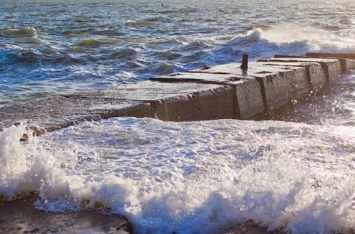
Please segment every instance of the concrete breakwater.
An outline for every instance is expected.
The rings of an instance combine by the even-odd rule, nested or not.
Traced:
[[[249,63],[247,69],[241,69],[239,63],[234,63],[203,68],[176,74],[153,78],[148,81],[120,87],[113,89],[58,96],[47,99],[36,100],[25,104],[9,106],[0,108],[0,129],[26,120],[32,128],[36,129],[38,134],[59,129],[88,120],[96,120],[114,117],[124,116],[157,118],[168,121],[185,121],[230,118],[237,119],[273,119],[278,118],[298,100],[306,99],[319,92],[330,81],[355,68],[355,60],[335,54],[327,55],[318,54],[311,57],[297,57],[278,55],[273,58]],[[58,231],[74,232],[83,228],[97,232],[103,232],[114,231],[118,233],[133,233],[133,226],[125,217],[109,216],[90,211],[85,211],[62,214],[44,213],[32,207],[35,197],[28,201],[13,201],[0,203],[0,232],[20,231],[37,232],[53,232]],[[251,232],[265,233],[267,231],[254,225],[243,224],[234,228],[230,233],[241,233],[245,228]],[[324,56],[331,58],[316,58]]]
[[[8,106],[0,108],[0,129],[15,124],[25,121],[40,134],[47,131],[53,131],[88,120],[97,120],[123,116],[156,118],[166,121],[190,121],[229,118],[245,120],[275,119],[290,108],[294,102],[307,98],[319,92],[326,83],[355,68],[355,61],[350,55],[338,54],[313,54],[309,56],[299,57],[276,55],[272,58],[248,63],[248,69],[241,69],[239,63],[233,63],[198,69],[154,78],[140,83],[121,86],[113,89],[58,96],[46,99],[37,100],[24,104]]]

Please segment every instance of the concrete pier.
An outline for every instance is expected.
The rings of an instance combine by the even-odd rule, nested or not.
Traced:
[[[327,54],[308,54],[302,57],[278,55],[273,58],[248,63],[242,70],[240,63],[233,63],[198,69],[186,72],[151,78],[150,80],[134,84],[122,86],[112,89],[65,95],[0,108],[0,129],[22,122],[27,122],[37,135],[63,128],[86,121],[92,121],[123,116],[156,118],[166,121],[190,121],[228,118],[246,120],[277,119],[292,107],[294,102],[305,99],[321,91],[328,82],[355,68],[355,55]],[[43,220],[56,219],[51,230],[67,230],[71,231],[85,228],[88,222],[92,230],[106,230],[106,217],[100,217],[100,222],[94,224],[91,219],[98,214],[85,215],[88,213],[57,215],[35,211],[33,207],[24,201],[4,202],[0,202],[0,230],[5,231],[17,230],[46,231]],[[129,233],[133,231],[129,222],[122,217],[113,223],[113,228],[120,233]],[[65,226],[68,217],[79,222],[70,222],[70,227]],[[10,207],[12,214],[6,213],[5,207]],[[21,223],[16,221],[18,216],[21,216]],[[35,229],[28,229],[28,224]]]
[[[314,57],[298,57],[283,55],[277,55],[273,58],[248,63],[248,68],[242,69],[240,63],[233,63],[198,69],[186,72],[151,78],[150,80],[134,84],[121,86],[113,89],[58,96],[51,98],[38,100],[19,105],[7,106],[0,109],[0,129],[24,121],[39,134],[48,131],[53,131],[89,120],[97,120],[123,116],[156,118],[166,121],[190,121],[228,118],[239,119],[252,119],[256,120],[277,118],[290,108],[295,101],[304,99],[321,91],[328,82],[355,68],[355,61],[341,54],[312,54]]]

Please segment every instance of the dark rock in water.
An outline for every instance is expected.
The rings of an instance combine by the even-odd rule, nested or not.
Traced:
[[[17,200],[15,201],[8,201],[0,203],[0,233],[111,233],[126,234],[133,233],[133,227],[127,220],[125,217],[117,215],[104,215],[92,210],[67,213],[50,213],[34,209],[33,201]]]
[[[220,232],[220,234],[284,234],[288,233],[288,232],[281,230],[269,231],[265,228],[260,227],[250,221],[247,222],[242,224],[236,225],[225,231]]]

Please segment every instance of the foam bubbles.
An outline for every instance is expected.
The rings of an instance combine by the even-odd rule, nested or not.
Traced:
[[[0,133],[2,163],[9,166],[1,172],[1,182],[0,193],[10,199],[30,191],[36,191],[40,196],[36,204],[37,208],[53,212],[67,212],[89,208],[93,208],[125,215],[134,225],[138,232],[168,233],[174,231],[184,233],[209,233],[250,220],[259,225],[272,230],[283,228],[295,233],[333,231],[352,228],[355,221],[354,202],[354,136],[352,127],[334,126],[321,127],[303,124],[276,122],[255,122],[231,120],[225,120],[183,123],[172,123],[151,119],[118,118],[103,121],[99,123],[86,123],[51,133],[24,143],[17,141],[26,129],[24,125],[9,128]]]
[[[0,134],[0,159],[3,166],[1,173],[0,193],[8,199],[12,199],[23,196],[31,192],[39,192],[41,197],[45,198],[48,196],[57,196],[61,193],[60,190],[64,189],[64,193],[67,186],[67,180],[65,172],[60,168],[63,168],[70,163],[70,157],[63,159],[67,156],[64,149],[59,150],[57,154],[51,154],[51,151],[48,151],[45,144],[40,144],[37,139],[30,137],[28,142],[19,142],[24,133],[31,136],[31,132],[27,130],[26,125],[22,124],[17,127],[15,126],[5,129]],[[55,189],[50,186],[55,184]]]
[[[28,157],[27,152],[23,147],[19,140],[26,129],[22,126],[18,128],[13,126],[0,133],[0,153],[1,157],[0,160],[2,167],[0,176],[1,182],[0,184],[2,196],[3,195],[10,198],[15,196],[17,192],[22,192],[16,190],[21,189],[22,185],[21,176],[23,170],[26,170],[27,166],[26,157]]]
[[[303,54],[309,51],[320,52],[345,53],[350,53],[355,51],[354,40],[343,35],[339,35],[338,32],[333,32],[323,28],[314,26],[309,24],[305,24],[293,22],[289,22],[287,23],[282,23],[271,26],[265,29],[257,28],[254,30],[260,30],[262,33],[262,38],[266,39],[272,42],[275,42],[285,47],[293,48],[293,51],[287,51],[288,53],[295,54],[293,53]]]

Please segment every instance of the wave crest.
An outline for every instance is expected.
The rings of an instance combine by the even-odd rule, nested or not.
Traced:
[[[15,37],[24,37],[24,36],[28,37],[32,37],[37,35],[37,30],[33,27],[27,27],[29,28],[21,29],[8,29],[0,30],[0,34],[4,36]]]
[[[79,43],[77,45],[81,47],[89,47],[96,48],[101,46],[101,42],[97,40],[93,39],[88,39],[90,40],[86,40]]]

